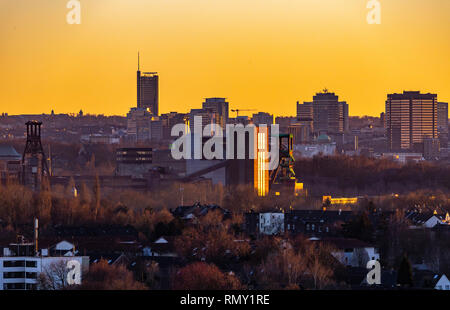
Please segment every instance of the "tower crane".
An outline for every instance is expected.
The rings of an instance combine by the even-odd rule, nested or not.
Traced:
[[[239,112],[244,111],[256,111],[256,109],[233,109],[230,111],[235,112],[236,112],[236,117],[240,116],[239,115]]]

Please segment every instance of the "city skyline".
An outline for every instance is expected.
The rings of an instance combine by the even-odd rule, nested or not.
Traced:
[[[1,18],[2,47],[0,59],[4,74],[0,78],[2,111],[11,114],[49,113],[52,109],[57,113],[75,113],[81,109],[89,114],[125,115],[136,100],[135,80],[136,52],[141,52],[141,67],[143,71],[159,72],[160,78],[160,114],[174,111],[187,112],[192,108],[200,108],[204,97],[225,97],[230,103],[230,109],[257,109],[277,116],[296,115],[296,102],[310,101],[314,94],[325,87],[346,100],[350,107],[349,116],[361,115],[378,116],[383,110],[387,94],[411,90],[438,94],[438,101],[450,101],[449,75],[450,63],[447,56],[450,52],[448,18],[450,5],[449,1],[435,0],[430,2],[401,0],[394,3],[382,3],[382,24],[369,26],[366,21],[367,10],[365,1],[305,1],[296,2],[284,1],[274,3],[267,1],[239,3],[235,1],[217,2],[200,1],[191,7],[179,0],[173,0],[169,3],[136,1],[131,6],[129,1],[106,2],[83,0],[82,5],[82,21],[80,25],[67,25],[65,2],[43,1],[36,3],[29,1],[2,3]],[[422,43],[412,49],[408,47],[418,39]]]

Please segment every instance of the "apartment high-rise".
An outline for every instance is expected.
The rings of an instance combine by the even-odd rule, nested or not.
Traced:
[[[404,91],[403,94],[388,94],[386,102],[386,129],[388,149],[392,151],[400,151],[405,150],[423,152],[424,138],[437,138],[437,94],[422,94],[418,91]]]
[[[301,104],[297,102],[297,120],[304,122],[308,122],[312,120],[313,125],[312,125],[314,133],[342,134],[348,131],[348,104],[344,101],[339,101],[339,97],[325,89],[322,93],[316,93],[312,102],[305,102]]]
[[[438,102],[437,105],[437,119],[438,137],[440,141],[440,145],[445,148],[448,147],[449,134],[448,119],[448,103],[442,102]]]
[[[159,115],[159,78],[156,72],[141,72],[139,62],[139,54],[138,59],[137,84],[137,107],[147,109],[152,115],[157,116]]]

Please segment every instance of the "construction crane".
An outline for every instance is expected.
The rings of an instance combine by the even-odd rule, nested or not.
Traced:
[[[239,112],[244,111],[256,111],[256,109],[233,109],[230,111],[235,112],[236,112],[236,119],[239,115]]]

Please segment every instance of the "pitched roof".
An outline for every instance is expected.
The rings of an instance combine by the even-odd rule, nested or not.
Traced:
[[[305,222],[309,222],[313,221],[318,222],[327,222],[346,221],[350,220],[353,215],[354,215],[352,211],[334,211],[312,210],[293,210],[285,215],[291,219]]]
[[[0,145],[0,159],[1,159],[20,160],[22,157],[15,149],[15,148],[9,145]]]
[[[371,245],[367,244],[367,243],[357,239],[351,238],[324,238],[322,239],[316,240],[324,243],[328,243],[333,245],[339,249],[354,248],[359,248],[374,247]]]

